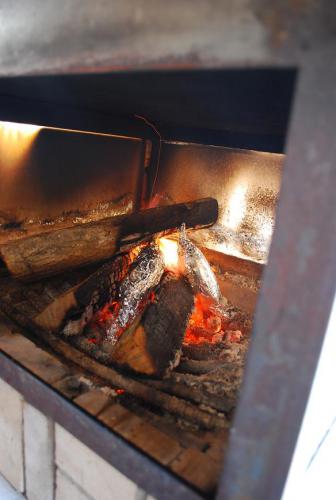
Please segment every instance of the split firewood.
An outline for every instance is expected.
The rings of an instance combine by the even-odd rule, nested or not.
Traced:
[[[211,198],[191,202],[159,207],[121,216],[107,218],[102,220],[51,231],[9,242],[0,247],[0,254],[7,268],[13,276],[22,279],[31,280],[59,273],[71,269],[111,258],[120,249],[150,239],[157,233],[168,234],[185,222],[187,227],[198,228],[206,227],[213,224],[217,220],[218,214],[218,206],[217,201]]]
[[[159,289],[156,294],[154,302],[149,305],[141,318],[137,318],[130,328],[124,332],[114,349],[111,356],[111,363],[130,369],[134,372],[154,376],[162,376],[168,371],[174,368],[179,362],[181,354],[181,349],[186,328],[194,303],[193,295],[190,286],[184,278],[179,278],[167,274],[162,280]]]
[[[75,335],[81,333],[86,324],[90,321],[95,313],[107,304],[112,302],[116,298],[118,291],[118,286],[125,276],[128,270],[130,263],[130,259],[128,255],[120,255],[109,262],[99,267],[99,269],[80,281],[71,288],[65,291],[53,291],[53,299],[47,303],[33,319],[35,324],[49,331],[56,333],[62,332],[66,335]]]

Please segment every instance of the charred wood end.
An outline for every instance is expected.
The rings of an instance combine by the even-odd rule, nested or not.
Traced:
[[[188,320],[194,304],[194,298],[190,287],[184,278],[177,278],[167,274],[163,279],[157,292],[155,301],[148,306],[142,317],[135,322],[121,337],[112,354],[111,362],[120,366],[125,367],[135,372],[147,375],[160,377],[177,365],[180,359],[182,345]]]

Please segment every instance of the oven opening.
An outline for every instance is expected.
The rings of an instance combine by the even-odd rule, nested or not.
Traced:
[[[50,377],[48,365],[38,370],[39,377],[85,411],[95,400],[95,418],[208,497],[216,490],[243,378],[249,346],[253,339],[253,318],[274,229],[283,168],[286,133],[296,76],[294,69],[253,69],[125,73],[9,78],[0,79],[0,177],[0,310],[13,321],[13,339],[2,339],[1,347],[20,363],[33,370],[30,357],[14,347],[17,336],[31,338],[41,349],[54,354],[67,369],[57,378]]]

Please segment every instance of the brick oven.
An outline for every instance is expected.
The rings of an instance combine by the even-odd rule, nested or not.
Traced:
[[[259,1],[227,8],[214,2],[198,2],[193,13],[187,3],[158,4],[78,3],[72,0],[58,13],[48,1],[43,7],[36,2],[14,9],[8,2],[0,76],[0,391],[5,405],[0,416],[0,472],[29,499],[106,498],[279,498],[283,488],[318,359],[335,288],[335,181],[332,101],[335,97],[332,58],[335,42],[322,5],[268,6]],[[12,29],[22,25],[22,31],[14,38]]]

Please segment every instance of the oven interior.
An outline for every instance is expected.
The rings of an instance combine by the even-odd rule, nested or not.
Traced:
[[[296,75],[293,69],[174,71],[42,76],[0,79],[0,248],[1,310],[16,326],[16,331],[34,341],[38,347],[57,356],[72,371],[53,384],[55,389],[84,409],[89,394],[107,402],[94,417],[205,495],[211,496],[216,489],[243,377],[249,344],[253,339],[253,317],[274,228],[284,160],[285,139]],[[73,233],[84,239],[108,220],[111,239],[115,238],[112,227],[147,209],[161,218],[171,206],[213,198],[219,207],[213,222],[173,228],[165,221],[170,230],[124,240],[117,239],[109,258],[93,249],[92,237],[80,244]],[[42,258],[44,245],[52,248],[52,259],[68,257],[66,267],[58,268]],[[220,298],[214,299],[211,281],[214,277]],[[123,324],[119,316],[126,311],[128,315]],[[146,229],[142,223],[136,226],[140,233]],[[116,284],[117,292],[105,291]],[[71,234],[62,247],[64,234]]]

